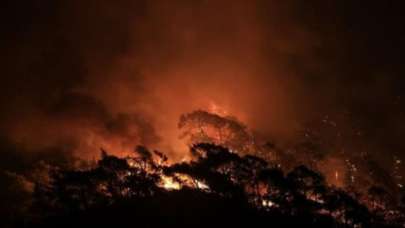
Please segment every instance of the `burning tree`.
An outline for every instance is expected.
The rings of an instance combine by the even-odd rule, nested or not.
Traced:
[[[110,155],[104,151],[96,166],[77,170],[55,169],[50,175],[52,180],[45,186],[37,183],[35,188],[33,209],[42,216],[35,224],[50,227],[60,226],[62,221],[68,219],[74,221],[73,225],[93,223],[91,213],[106,213],[106,219],[98,216],[96,221],[104,221],[109,218],[123,218],[121,213],[136,212],[125,220],[131,225],[134,220],[152,225],[164,225],[168,216],[178,223],[176,218],[190,212],[181,221],[188,221],[188,225],[205,216],[214,216],[218,220],[237,225],[240,220],[232,219],[236,214],[238,219],[244,218],[251,224],[261,223],[284,226],[301,225],[316,227],[334,227],[338,226],[353,227],[394,227],[403,224],[404,218],[400,216],[385,216],[391,213],[378,214],[381,211],[374,211],[345,191],[327,185],[323,175],[304,166],[298,166],[286,174],[279,168],[258,157],[250,155],[239,155],[222,146],[204,143],[190,147],[194,160],[170,165],[160,161],[166,157],[159,152],[153,154],[146,147],[137,147],[134,157],[120,158]],[[376,188],[372,193],[377,206],[386,198],[382,192]]]
[[[182,115],[177,126],[182,130],[181,138],[185,138],[190,146],[199,143],[211,143],[224,146],[234,151],[245,153],[251,152],[255,150],[255,143],[253,135],[248,130],[246,126],[233,117],[229,116],[225,117],[202,110],[199,110]]]

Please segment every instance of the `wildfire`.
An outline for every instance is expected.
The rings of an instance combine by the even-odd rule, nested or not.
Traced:
[[[224,109],[224,108],[213,102],[210,102],[208,110],[211,114],[212,113],[216,114],[220,116],[227,116],[228,114],[227,110]]]
[[[271,207],[275,206],[275,203],[270,200],[262,200],[262,206],[265,207]]]
[[[162,175],[161,177],[161,181],[160,186],[168,190],[177,190],[181,189],[181,184],[173,180],[173,177],[170,177]]]
[[[187,187],[199,189],[204,190],[209,190],[209,186],[202,182],[191,178],[190,176],[181,174],[178,174],[174,177],[162,175],[161,176],[161,181],[159,184],[159,186],[166,189],[167,190],[180,190],[183,186],[187,186]]]

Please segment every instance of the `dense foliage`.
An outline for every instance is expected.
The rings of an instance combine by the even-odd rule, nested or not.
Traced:
[[[169,165],[164,154],[157,151],[151,152],[145,147],[137,147],[134,157],[119,158],[102,151],[102,158],[91,167],[74,170],[55,168],[49,170],[49,181],[36,183],[29,219],[21,220],[17,226],[28,227],[76,227],[100,225],[100,226],[129,227],[143,226],[152,227],[164,225],[173,226],[192,226],[207,225],[215,227],[221,225],[236,227],[258,225],[276,227],[296,226],[305,227],[401,227],[404,222],[400,207],[390,209],[374,210],[357,196],[327,185],[322,175],[304,166],[298,166],[286,174],[279,168],[270,164],[262,159],[251,155],[241,156],[221,146],[203,143],[192,146],[191,151],[194,157],[193,161]],[[370,194],[369,201],[377,206],[385,194],[376,187]]]

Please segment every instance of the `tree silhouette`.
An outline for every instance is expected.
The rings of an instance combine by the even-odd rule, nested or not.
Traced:
[[[36,183],[32,210],[36,211],[37,216],[29,226],[56,227],[85,226],[84,224],[110,225],[126,227],[131,227],[135,223],[150,226],[172,225],[181,226],[191,226],[205,222],[212,226],[224,225],[237,227],[245,223],[251,225],[265,224],[270,226],[351,227],[398,227],[404,222],[403,217],[382,216],[370,210],[358,200],[343,190],[328,186],[323,176],[305,166],[298,166],[285,175],[281,169],[268,163],[263,159],[250,155],[242,156],[229,150],[225,147],[207,143],[193,145],[190,150],[194,157],[193,161],[169,165],[165,163],[166,158],[162,152],[151,153],[146,147],[137,147],[133,157],[119,158],[102,151],[102,157],[93,168],[75,170],[55,169],[50,173],[51,180],[48,185]],[[165,189],[161,184],[165,176],[180,184],[180,190]],[[377,188],[369,191],[380,201],[384,201],[383,193]],[[156,155],[159,161],[155,162],[153,155]],[[206,220],[207,216],[216,220]]]
[[[199,143],[211,143],[224,146],[232,150],[242,153],[253,152],[255,145],[254,138],[248,130],[246,126],[233,117],[224,117],[201,110],[198,110],[190,113],[181,115],[178,126],[182,131],[181,137],[186,138],[189,144],[191,145]]]

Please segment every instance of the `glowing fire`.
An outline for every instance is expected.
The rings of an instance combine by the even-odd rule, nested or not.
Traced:
[[[179,190],[184,186],[190,187],[191,188],[195,188],[203,190],[209,190],[209,186],[202,182],[197,180],[192,179],[190,176],[181,174],[176,174],[176,179],[170,176],[161,175],[161,181],[159,184],[159,186],[168,190]]]
[[[225,110],[225,109],[214,102],[210,102],[209,106],[209,110],[207,110],[211,113],[218,114],[216,115],[223,116],[227,116],[228,114],[227,110]]]
[[[173,177],[163,176],[165,175],[161,176],[161,181],[160,186],[168,190],[177,190],[181,189],[181,184],[173,180]]]
[[[269,200],[262,200],[262,206],[267,207],[271,207],[275,206],[274,202],[273,202]]]

